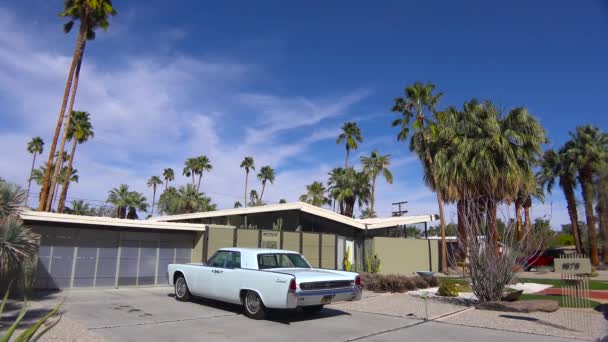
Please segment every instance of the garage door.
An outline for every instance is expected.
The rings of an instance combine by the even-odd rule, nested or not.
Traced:
[[[47,289],[78,287],[105,287],[167,284],[166,271],[168,263],[190,262],[193,243],[193,233],[123,232],[107,230],[79,228],[60,228],[34,227],[34,231],[41,235],[41,241],[35,287]]]

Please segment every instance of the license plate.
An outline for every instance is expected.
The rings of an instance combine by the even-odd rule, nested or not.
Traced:
[[[321,300],[321,304],[330,304],[332,300],[332,297],[334,297],[330,295],[328,296],[324,296]]]

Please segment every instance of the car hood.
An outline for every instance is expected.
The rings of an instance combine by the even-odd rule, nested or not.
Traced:
[[[334,272],[330,270],[313,269],[293,268],[283,268],[279,269],[274,269],[271,271],[288,274],[295,276],[298,284],[306,282],[318,282],[322,281],[343,280],[354,280],[354,275],[352,276],[347,275]]]

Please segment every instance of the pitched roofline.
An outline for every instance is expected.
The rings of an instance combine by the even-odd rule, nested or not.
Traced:
[[[87,216],[64,214],[26,210],[20,213],[21,220],[31,222],[50,222],[95,225],[145,229],[162,229],[169,230],[192,231],[204,231],[206,227],[204,224],[176,223],[174,222],[154,222],[146,220],[139,220],[123,219],[103,217]]]
[[[326,209],[318,207],[302,202],[293,202],[291,203],[277,204],[253,207],[228,209],[196,213],[155,217],[148,219],[148,221],[159,222],[166,222],[195,219],[242,215],[269,212],[289,210],[297,210],[338,222],[360,229],[374,229],[390,227],[398,225],[410,224],[428,222],[435,220],[434,215],[408,216],[368,219],[354,219]]]

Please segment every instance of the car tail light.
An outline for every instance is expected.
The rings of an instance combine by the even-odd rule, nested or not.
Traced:
[[[361,286],[361,280],[360,276],[357,275],[355,278],[355,285],[360,286]]]
[[[289,291],[295,291],[297,290],[296,283],[296,279],[294,278],[292,278],[289,285]]]

